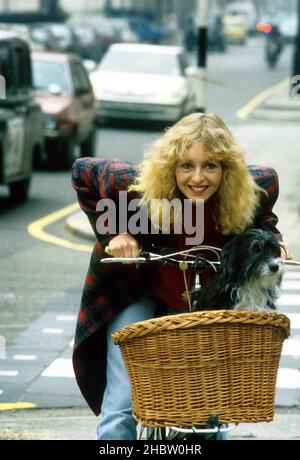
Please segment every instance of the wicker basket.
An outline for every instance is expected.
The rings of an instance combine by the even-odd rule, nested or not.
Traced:
[[[284,314],[244,311],[233,311],[219,310],[188,313],[162,317],[133,324],[114,333],[112,337],[115,344],[119,344],[130,378],[132,391],[133,413],[136,420],[147,426],[183,426],[202,425],[212,415],[217,415],[222,423],[228,423],[272,421],[274,414],[274,404],[277,374],[283,341],[289,334],[290,321]]]

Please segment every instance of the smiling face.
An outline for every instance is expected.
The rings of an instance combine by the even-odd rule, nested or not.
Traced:
[[[195,143],[187,150],[182,159],[178,161],[175,170],[175,175],[177,186],[185,197],[193,201],[200,199],[206,201],[212,197],[216,193],[220,186],[222,179],[223,171],[221,162],[214,160],[210,160],[201,143]]]

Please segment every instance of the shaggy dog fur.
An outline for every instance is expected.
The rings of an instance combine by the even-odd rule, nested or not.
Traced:
[[[275,302],[280,293],[280,286],[283,274],[283,262],[280,257],[280,246],[276,239],[269,233],[265,231],[257,229],[250,229],[236,236],[225,245],[221,253],[219,270],[201,290],[197,292],[195,300],[196,310],[207,310],[226,309],[262,311],[266,310],[275,309]]]

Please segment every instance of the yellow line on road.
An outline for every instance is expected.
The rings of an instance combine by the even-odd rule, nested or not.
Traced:
[[[27,229],[30,235],[36,238],[49,243],[69,249],[76,250],[84,252],[92,252],[92,246],[88,245],[72,243],[71,241],[60,238],[53,235],[45,231],[45,228],[49,225],[54,223],[79,210],[80,208],[77,202],[73,204],[65,207],[52,213],[45,216],[33,222],[28,225]]]
[[[251,100],[244,106],[236,112],[236,117],[243,120],[247,119],[249,114],[267,98],[271,96],[277,92],[285,88],[289,85],[291,81],[290,77],[288,77],[276,84],[268,88],[260,93]]]
[[[0,403],[0,411],[4,411],[20,409],[28,409],[37,407],[36,404],[27,402],[17,402],[15,403]]]

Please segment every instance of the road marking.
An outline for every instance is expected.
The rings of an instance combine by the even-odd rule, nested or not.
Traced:
[[[300,306],[300,294],[284,294],[280,296],[276,302],[277,305],[282,306]]]
[[[293,307],[299,305],[300,308],[300,294],[281,294],[281,295],[276,302],[279,305],[281,305]]]
[[[60,328],[45,328],[41,331],[45,334],[62,334],[64,331],[64,329]]]
[[[300,271],[289,271],[287,272],[286,272],[283,279],[286,280],[284,279],[291,280],[299,280],[300,282]]]
[[[59,377],[68,378],[73,378],[75,377],[72,365],[72,359],[59,358],[55,360],[45,369],[41,375],[44,377],[52,377],[61,378]]]
[[[300,329],[300,313],[286,313],[286,316],[290,319],[291,325],[291,329]]]
[[[76,321],[77,317],[74,315],[58,315],[57,317],[56,315],[56,320],[59,321]]]
[[[236,112],[236,117],[243,120],[246,120],[251,112],[260,105],[263,101],[277,92],[285,88],[289,85],[291,81],[290,77],[288,77],[276,84],[268,88],[257,95],[252,99],[249,102]]]
[[[283,368],[279,368],[277,377],[277,381],[276,388],[295,389],[300,389],[300,373],[297,369]]]
[[[14,355],[13,359],[16,360],[32,361],[37,359],[37,356],[35,355]]]
[[[36,220],[28,225],[27,229],[30,235],[36,238],[49,243],[69,249],[76,250],[84,252],[92,252],[92,246],[81,244],[77,244],[65,239],[57,237],[45,231],[45,228],[49,225],[54,223],[79,210],[80,208],[78,202],[72,204]]]
[[[14,370],[0,370],[0,378],[1,376],[10,377],[14,377],[18,375],[19,373],[18,371]]]
[[[294,337],[284,341],[283,347],[282,350],[282,355],[288,355],[296,359],[300,357],[300,336],[294,336]]]
[[[4,411],[20,409],[24,409],[35,408],[36,406],[36,404],[27,402],[19,402],[15,403],[0,403],[0,411]]]
[[[283,280],[281,287],[283,289],[287,291],[290,290],[300,290],[300,279],[298,280]]]

